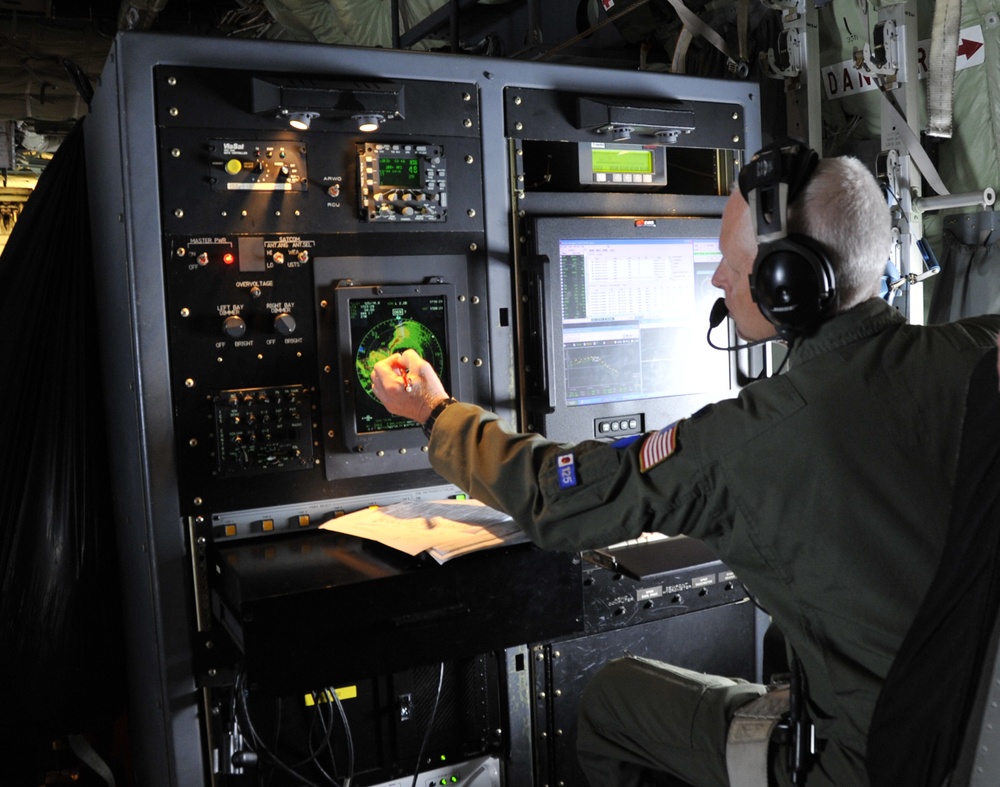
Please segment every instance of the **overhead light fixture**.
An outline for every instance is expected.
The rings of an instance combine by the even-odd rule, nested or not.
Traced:
[[[372,114],[370,115],[357,115],[352,117],[358,124],[359,131],[370,133],[378,130],[385,117],[378,115]]]
[[[391,82],[328,80],[275,75],[251,78],[251,111],[255,114],[281,118],[299,130],[308,129],[312,120],[322,116],[325,130],[357,128],[364,132],[376,131],[387,122],[404,119],[404,86]]]
[[[290,113],[288,116],[289,125],[293,128],[304,131],[309,129],[313,119],[320,116],[318,112],[303,111]]]
[[[610,129],[610,131],[612,138],[615,142],[626,142],[630,140],[633,132],[633,128],[626,126],[615,126]]]
[[[668,139],[690,133],[696,128],[694,111],[685,103],[672,101],[660,101],[638,102],[627,100],[617,103],[614,99],[580,97],[577,101],[576,127],[581,130],[588,130],[598,134],[609,134],[615,142],[626,142],[633,139],[654,136]]]

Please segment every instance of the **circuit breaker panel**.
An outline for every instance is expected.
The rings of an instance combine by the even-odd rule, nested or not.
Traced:
[[[736,162],[761,142],[754,86],[690,78],[458,56],[239,40],[213,40],[131,33],[116,40],[85,126],[103,360],[112,447],[130,673],[133,755],[144,784],[196,787],[323,780],[253,760],[279,741],[255,736],[294,736],[305,715],[330,723],[339,704],[359,743],[352,784],[381,785],[423,776],[526,787],[534,780],[524,655],[528,645],[583,635],[585,624],[582,557],[514,544],[445,563],[318,528],[345,513],[462,496],[433,472],[420,425],[387,413],[372,394],[370,374],[378,360],[410,348],[429,360],[453,396],[486,407],[520,428],[563,429],[571,440],[611,431],[662,417],[647,393],[587,409],[579,395],[554,394],[563,352],[577,364],[598,353],[579,353],[580,328],[557,320],[562,226],[592,231],[594,217],[626,223],[631,234],[657,225],[656,243],[680,243],[683,271],[673,278],[693,287],[711,264],[713,233]],[[726,358],[711,388],[698,387],[699,396],[719,395],[734,387]],[[682,299],[686,320],[702,323],[694,291]],[[420,745],[439,700],[447,719]],[[607,357],[630,362],[638,344],[632,343]],[[342,732],[329,751],[350,752]]]

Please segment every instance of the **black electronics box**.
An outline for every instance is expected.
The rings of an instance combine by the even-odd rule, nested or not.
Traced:
[[[609,549],[584,552],[585,562],[582,573],[586,633],[591,633],[630,626],[740,601],[749,597],[737,577],[701,541],[679,536]]]
[[[296,691],[338,682],[388,674],[422,664],[434,664],[521,644],[542,641],[583,632],[581,561],[578,555],[544,551],[529,544],[500,547],[463,555],[440,565],[425,555],[414,558],[370,541],[320,530],[261,543],[257,540],[219,547],[209,555],[213,614],[237,644],[250,687],[271,692]]]

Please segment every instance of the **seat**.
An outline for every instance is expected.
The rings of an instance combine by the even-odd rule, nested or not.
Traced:
[[[942,560],[885,681],[869,730],[867,764],[872,787],[961,787],[972,784],[1000,784],[1000,663],[997,656],[1000,633],[1000,400],[995,351],[985,355],[972,374],[967,398],[951,515]],[[993,780],[980,780],[988,772],[994,775]]]
[[[968,785],[981,785],[985,787],[1000,784],[1000,646],[1000,617],[995,623],[991,644],[991,650],[986,659],[986,668],[982,672],[974,703],[966,727],[965,736],[956,765],[947,782],[947,787],[964,787]]]

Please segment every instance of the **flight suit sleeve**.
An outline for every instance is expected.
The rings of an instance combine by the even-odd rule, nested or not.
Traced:
[[[773,402],[766,396],[756,396],[744,402],[742,397],[717,404],[658,433],[645,434],[625,447],[599,441],[566,444],[553,442],[534,434],[518,434],[496,416],[474,405],[458,403],[446,408],[435,424],[430,443],[430,463],[441,476],[489,506],[508,513],[537,545],[550,549],[573,550],[602,547],[652,531],[706,538],[731,525],[737,491],[724,469],[733,465],[732,453],[749,450],[749,445],[791,409],[801,405],[801,400],[783,394]],[[789,389],[781,381],[770,388]]]

